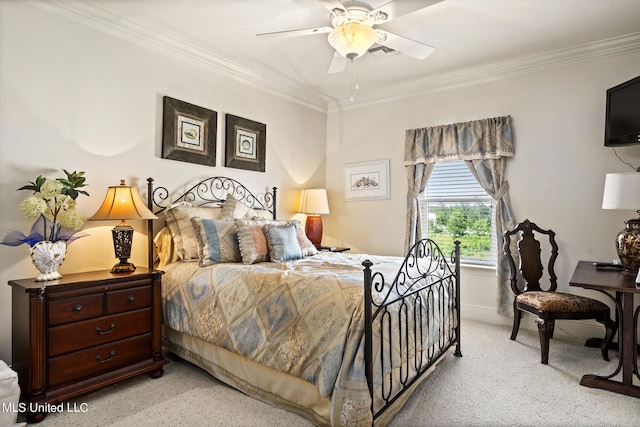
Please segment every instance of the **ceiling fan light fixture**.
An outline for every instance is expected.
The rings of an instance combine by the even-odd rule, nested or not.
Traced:
[[[344,57],[352,60],[361,56],[377,41],[377,33],[372,27],[355,22],[351,22],[334,28],[329,34],[328,39],[329,43],[338,53]]]

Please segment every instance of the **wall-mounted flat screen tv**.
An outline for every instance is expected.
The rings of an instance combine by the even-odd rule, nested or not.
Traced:
[[[618,85],[607,90],[606,96],[605,146],[612,147],[640,144],[640,76]]]

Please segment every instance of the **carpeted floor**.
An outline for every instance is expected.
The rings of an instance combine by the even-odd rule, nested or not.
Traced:
[[[559,321],[556,327],[556,338],[552,341],[548,367],[539,363],[539,347],[537,333],[521,330],[516,342],[508,340],[511,328],[468,322],[462,324],[462,359],[448,355],[431,376],[423,382],[401,412],[396,416],[391,425],[395,427],[488,425],[497,426],[640,426],[640,399],[580,386],[581,375],[588,373],[611,374],[617,364],[617,352],[611,352],[612,362],[601,360],[599,349],[585,348],[582,342],[563,333]],[[164,426],[270,426],[312,426],[310,422],[296,415],[270,406],[238,392],[219,382],[205,372],[184,361],[173,361],[166,366],[164,377],[155,380],[143,375],[76,398],[68,403],[80,412],[51,413],[39,426],[115,426],[119,427]]]

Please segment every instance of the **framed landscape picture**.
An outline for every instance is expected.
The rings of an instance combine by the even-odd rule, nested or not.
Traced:
[[[216,157],[217,112],[184,102],[164,95],[163,100],[163,123],[162,146],[162,158],[206,165],[215,167]]]
[[[267,125],[229,114],[226,115],[225,166],[235,168],[250,170],[254,171],[265,172],[266,134],[266,126]]]
[[[344,200],[365,200],[390,199],[389,172],[389,160],[379,160],[373,161],[347,164],[343,165],[343,188]]]

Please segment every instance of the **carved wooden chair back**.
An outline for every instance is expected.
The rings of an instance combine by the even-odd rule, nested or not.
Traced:
[[[513,292],[517,295],[523,292],[532,291],[555,291],[557,287],[557,278],[554,268],[556,259],[558,255],[558,246],[555,240],[555,232],[551,230],[545,230],[526,219],[515,228],[504,233],[504,247],[505,255],[510,266],[510,282]],[[547,273],[549,284],[545,289],[539,284],[544,275],[544,269],[542,257],[543,252],[540,241],[536,239],[534,232],[544,236],[548,239],[547,244],[550,248],[550,254],[547,261]],[[512,247],[511,236],[521,234],[520,238],[517,242],[517,254],[512,254]],[[523,286],[519,287],[519,279],[521,275]],[[515,255],[518,260],[518,269],[516,266]]]

